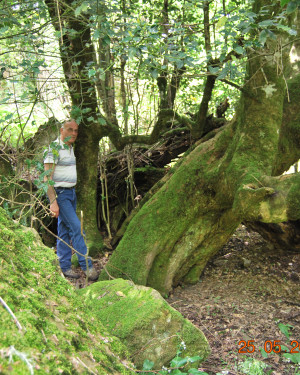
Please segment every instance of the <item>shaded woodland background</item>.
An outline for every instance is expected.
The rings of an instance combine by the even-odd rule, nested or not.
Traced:
[[[216,299],[225,291],[218,290],[208,304],[203,277],[209,274],[208,289],[219,279],[238,289],[243,282],[259,279],[258,292],[245,288],[242,293],[252,301],[248,306],[237,305],[233,314],[258,303],[262,313],[264,297],[277,313],[261,314],[260,322],[272,322],[272,329],[267,333],[274,336],[279,322],[285,326],[297,324],[300,199],[300,180],[298,172],[285,174],[300,159],[299,64],[299,0],[226,1],[218,2],[189,0],[145,2],[141,0],[108,2],[102,1],[1,1],[0,41],[0,113],[1,151],[0,155],[1,205],[13,220],[38,229],[47,245],[54,246],[55,222],[50,218],[43,179],[43,152],[57,136],[60,123],[66,118],[75,118],[80,127],[75,149],[78,171],[78,211],[84,213],[84,226],[91,255],[102,264],[100,279],[126,278],[138,285],[150,286],[175,303],[184,315],[193,320],[197,305],[192,305],[192,312],[180,302],[186,285],[193,284],[200,301],[200,313],[195,322],[197,326],[211,312],[204,314],[202,307],[213,306],[213,314],[227,314],[231,309],[219,306]],[[252,228],[270,244],[266,245],[260,237],[249,252],[240,254],[238,249],[223,252],[242,225],[245,232]],[[236,315],[236,323],[226,320],[210,327],[214,330],[230,329],[233,334],[224,338],[258,339],[258,330],[238,336],[240,320]],[[276,361],[284,371],[297,371],[298,359],[281,356],[271,360],[271,369],[276,375]],[[211,265],[221,260],[221,272],[210,273]],[[221,371],[220,364],[212,361],[209,371]],[[288,358],[294,363],[286,369],[283,361]],[[244,325],[255,323],[245,314]],[[254,253],[262,262],[257,267],[253,257]],[[282,263],[290,270],[286,272],[276,263]],[[297,340],[295,329],[288,337]],[[219,351],[218,340],[213,339],[214,345]],[[265,279],[273,281],[264,288]],[[266,268],[261,264],[267,261],[271,264]]]

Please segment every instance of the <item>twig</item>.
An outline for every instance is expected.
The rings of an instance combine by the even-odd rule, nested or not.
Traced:
[[[104,271],[106,272],[110,279],[116,279],[112,276],[111,276],[106,267],[107,266],[103,266]]]
[[[45,341],[47,343],[48,340],[47,339],[43,330],[42,328],[41,330],[42,334]]]
[[[76,357],[76,360],[85,368],[91,373],[95,375],[99,374],[98,373],[98,372],[96,373],[89,368],[79,357]]]
[[[18,320],[12,311],[2,298],[0,296],[0,301],[1,303],[7,310],[12,317],[19,330],[22,331],[23,328],[22,327]]]
[[[26,356],[28,355],[15,349],[14,346],[10,346],[8,354],[10,363],[13,362],[13,356],[15,355],[21,359],[25,363],[29,370],[31,375],[34,375],[34,370],[32,362],[34,361]]]
[[[34,216],[32,216],[32,220],[37,220],[45,230],[57,239],[58,239],[66,245],[72,250],[76,253],[84,257],[86,256],[77,250],[72,246],[56,235],[46,227],[42,221],[38,218]]]
[[[88,260],[89,250],[87,246],[86,238],[85,234],[83,230],[83,211],[81,211],[81,234],[85,243],[87,250],[87,254],[85,256],[86,268],[86,272],[85,285],[87,288],[88,284],[88,273],[89,269]]]

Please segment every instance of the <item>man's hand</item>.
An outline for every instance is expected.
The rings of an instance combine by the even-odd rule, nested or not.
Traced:
[[[53,217],[58,218],[59,214],[59,207],[57,201],[55,200],[51,205],[50,203],[50,208],[51,214]]]
[[[56,193],[54,188],[53,185],[48,184],[48,187],[47,194],[50,202],[50,206],[51,216],[55,218],[58,218],[59,214],[59,208],[58,204],[56,200]],[[44,167],[45,171],[50,171],[50,175],[45,174],[44,178],[44,182],[48,183],[50,178],[52,180],[55,167],[55,163],[44,163]]]

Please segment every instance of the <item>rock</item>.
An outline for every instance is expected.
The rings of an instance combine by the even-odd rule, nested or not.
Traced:
[[[36,232],[15,223],[9,219],[2,208],[0,208],[0,257],[1,261],[0,274],[0,349],[0,374],[29,374],[37,372],[41,374],[85,374],[90,373],[105,374],[135,374],[133,365],[128,359],[128,351],[118,338],[110,335],[100,321],[94,319],[74,289],[58,270],[54,251],[44,246]]]
[[[128,280],[117,279],[110,281],[102,281],[95,283],[84,289],[78,290],[79,295],[85,296],[85,304],[95,318],[101,321],[109,332],[125,343],[137,368],[142,368],[145,359],[155,362],[153,367],[160,370],[163,365],[168,366],[170,362],[175,356],[181,342],[185,342],[186,350],[181,356],[201,356],[204,360],[210,352],[209,345],[203,333],[189,321],[183,318],[181,314],[170,306],[155,289],[142,286],[138,286]]]

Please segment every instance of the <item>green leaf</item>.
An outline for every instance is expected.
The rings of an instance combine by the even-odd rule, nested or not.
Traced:
[[[200,371],[197,369],[192,368],[188,370],[188,374],[195,375],[208,375],[206,372]]]
[[[287,3],[291,0],[281,0],[281,7],[283,7],[287,4],[289,4]]]
[[[174,375],[187,375],[187,373],[185,372],[180,371],[179,369],[174,369],[176,370],[172,370],[171,374]]]
[[[289,340],[290,337],[289,328],[293,328],[292,327],[291,325],[286,325],[282,323],[280,323],[279,322],[278,327],[283,334],[285,335],[288,340]]]
[[[92,77],[95,76],[96,72],[96,70],[92,68],[88,70],[88,75],[90,79]]]
[[[76,118],[81,116],[81,112],[82,113],[80,108],[76,106],[74,106],[71,111],[71,117]]]
[[[243,47],[239,46],[235,46],[237,47],[234,47],[234,51],[237,52],[237,53],[242,55],[243,53],[244,55],[244,51],[245,52]]]
[[[154,362],[150,361],[151,360],[146,359],[143,364],[143,369],[144,371],[148,371],[152,369],[154,365]]]
[[[156,69],[152,69],[150,72],[151,75],[155,80],[158,76],[158,70]]]
[[[272,26],[274,24],[273,20],[264,20],[260,22],[257,24],[261,27],[265,27]]]
[[[218,75],[217,80],[219,80],[224,79],[227,75],[229,71],[229,66],[225,66],[222,70],[220,74]]]
[[[218,30],[223,27],[224,27],[227,21],[227,17],[226,16],[222,16],[224,17],[221,17],[218,21],[216,25],[216,30]]]
[[[291,360],[293,363],[298,364],[300,363],[300,353],[287,353],[283,354],[284,357]]]
[[[170,363],[171,367],[181,367],[185,365],[188,361],[188,357],[184,358],[179,357],[175,357]]]
[[[75,17],[77,17],[82,13],[87,11],[89,5],[88,2],[84,1],[80,6],[75,9]]]
[[[268,353],[263,349],[265,348],[260,347],[259,349],[261,353],[263,358],[267,359],[268,357]]]
[[[266,30],[262,30],[259,35],[259,42],[263,45],[264,45],[268,37],[268,34]]]
[[[284,353],[284,352],[289,353],[290,350],[288,350],[290,349],[285,346],[283,344],[281,347],[281,352]]]
[[[202,359],[202,357],[200,356],[196,356],[192,357],[188,357],[188,361],[189,363],[193,363]]]
[[[275,40],[278,38],[276,36],[272,31],[268,30],[267,29],[268,35],[271,39]]]
[[[7,114],[5,117],[5,121],[6,121],[10,120],[13,116],[13,114],[11,113]]]
[[[287,31],[289,35],[297,36],[295,35],[297,35],[297,30],[290,28],[289,27]]]
[[[179,69],[183,67],[184,66],[184,62],[182,60],[178,60],[176,63],[176,67]]]
[[[297,30],[293,29],[286,25],[279,24],[278,23],[277,28],[286,32],[291,35],[297,35]]]
[[[290,1],[287,6],[286,13],[289,14],[293,13],[298,7],[297,2],[295,1]]]
[[[93,34],[93,38],[96,40],[98,40],[99,39],[101,35],[101,31],[98,29],[96,29]]]
[[[103,117],[99,117],[99,120],[98,120],[101,126],[102,125],[106,125],[106,121]]]
[[[210,73],[215,74],[219,72],[220,68],[218,67],[208,66],[208,69]]]

